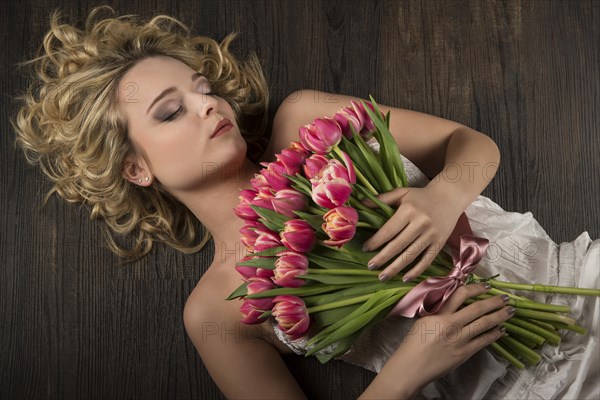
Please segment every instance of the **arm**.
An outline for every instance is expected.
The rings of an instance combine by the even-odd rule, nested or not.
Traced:
[[[374,251],[382,247],[370,261],[373,269],[380,267],[401,253],[380,275],[380,279],[385,280],[396,274],[423,254],[421,258],[404,277],[409,279],[419,275],[432,261],[446,242],[462,212],[485,188],[496,173],[500,157],[497,145],[487,136],[456,122],[418,112],[380,105],[382,112],[390,112],[390,131],[397,143],[401,153],[432,179],[425,188],[400,188],[377,196],[381,201],[399,208],[394,216],[365,243],[365,251]],[[293,140],[298,140],[298,127],[311,122],[314,118],[331,115],[357,98],[308,90],[291,93],[280,106],[275,116],[269,154],[279,152]]]
[[[187,333],[201,357],[212,378],[227,398],[262,399],[266,398],[289,399],[306,399],[305,395],[289,371],[276,349],[262,338],[259,326],[242,324],[239,320],[239,310],[230,306],[218,307],[214,302],[214,296],[206,295],[209,289],[205,290],[196,290],[187,301],[184,312],[184,321]]]
[[[496,173],[500,159],[500,153],[494,141],[482,133],[456,122],[419,112],[387,106],[380,104],[380,108],[384,114],[389,111],[391,116],[390,131],[397,143],[400,152],[411,161],[432,180],[429,186],[441,191],[453,193],[454,207],[462,211],[484,190]],[[311,90],[301,90],[292,93],[283,101],[275,115],[273,125],[273,133],[266,154],[278,153],[292,141],[298,139],[298,127],[312,122],[314,118],[334,115],[340,108],[350,105],[351,100],[360,101],[360,98]]]

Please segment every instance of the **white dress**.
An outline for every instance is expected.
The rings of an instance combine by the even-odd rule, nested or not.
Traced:
[[[527,296],[536,300],[568,305],[577,323],[588,330],[586,337],[570,331],[563,331],[561,345],[557,347],[546,345],[542,348],[542,360],[534,367],[517,370],[487,349],[480,351],[456,369],[426,387],[416,399],[600,399],[600,297],[557,295],[527,292]],[[488,251],[475,271],[480,276],[501,275],[498,279],[516,282],[534,282],[542,284],[594,288],[600,288],[600,239],[593,241],[585,231],[573,241],[556,245],[530,213],[507,212],[487,197],[481,195],[465,210],[474,235],[489,239]],[[397,317],[382,320],[364,333],[348,352],[337,358],[378,373],[389,357],[394,353],[413,320]],[[430,181],[413,163],[403,157],[410,187],[424,187]],[[272,323],[277,336],[297,354],[304,354],[305,338],[291,341]],[[373,149],[379,150],[376,142]]]

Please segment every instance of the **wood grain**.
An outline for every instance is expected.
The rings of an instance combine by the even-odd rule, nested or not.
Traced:
[[[240,33],[232,48],[241,57],[254,50],[262,60],[271,91],[271,113],[294,89],[309,88],[364,97],[373,94],[380,103],[416,110],[461,122],[491,136],[501,148],[501,168],[484,193],[508,211],[531,212],[557,243],[573,240],[586,229],[593,239],[600,237],[600,136],[600,3],[596,1],[256,1],[235,0],[191,2],[158,0],[151,2],[108,1],[120,14],[133,13],[148,16],[158,12],[173,15],[191,24],[197,33],[220,39],[233,30]],[[40,205],[49,185],[40,172],[27,165],[21,153],[14,148],[14,133],[8,121],[19,107],[14,97],[25,89],[29,76],[14,64],[32,56],[48,27],[48,14],[60,5],[66,16],[80,22],[97,2],[27,0],[8,3],[0,14],[1,50],[1,95],[0,231],[0,399],[121,399],[217,399],[222,397],[185,334],[181,314],[186,299],[214,255],[213,242],[196,255],[183,255],[162,245],[140,262],[123,266],[102,244],[102,224],[89,219],[89,211],[53,198],[44,206]],[[284,358],[310,398],[355,399],[375,375],[356,367],[336,361],[322,367],[316,360],[290,356]]]

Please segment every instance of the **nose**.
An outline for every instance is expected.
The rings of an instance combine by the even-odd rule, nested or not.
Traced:
[[[198,93],[194,99],[197,104],[198,116],[205,119],[214,113],[218,110],[218,101],[216,97],[208,95],[202,93]]]

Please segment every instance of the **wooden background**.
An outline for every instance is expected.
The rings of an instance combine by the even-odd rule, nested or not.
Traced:
[[[532,212],[556,242],[571,241],[586,229],[593,239],[600,237],[600,27],[600,1],[250,1],[133,1],[106,1],[119,12],[149,16],[157,12],[173,15],[192,25],[195,32],[220,39],[233,30],[241,32],[232,49],[240,57],[254,50],[262,60],[271,91],[271,113],[292,90],[310,88],[365,97],[372,93],[380,103],[421,111],[460,122],[491,136],[499,145],[502,159],[499,173],[483,193],[510,211]],[[53,197],[46,206],[40,206],[49,185],[40,172],[25,164],[22,154],[14,148],[14,133],[8,121],[19,105],[13,98],[25,88],[28,75],[14,64],[32,56],[47,29],[49,13],[61,4],[70,21],[82,21],[96,1],[27,0],[4,3],[0,18],[2,42],[1,89],[0,224],[0,399],[213,399],[222,397],[185,334],[181,315],[184,302],[214,254],[214,242],[197,255],[185,256],[161,245],[142,262],[125,266],[103,246],[100,222],[90,220],[88,211]],[[354,399],[372,380],[374,374],[337,361],[322,367],[317,361],[290,356],[285,359],[311,398]]]

